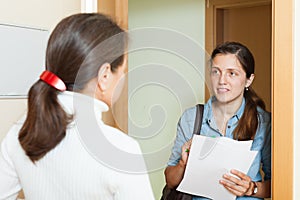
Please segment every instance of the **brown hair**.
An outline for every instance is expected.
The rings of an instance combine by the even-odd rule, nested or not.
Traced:
[[[265,104],[263,100],[259,97],[251,87],[247,87],[249,88],[244,90],[244,96],[246,100],[245,110],[238,124],[233,133],[234,139],[241,140],[249,140],[254,138],[258,125],[258,113],[257,108],[258,106],[265,110]],[[218,54],[235,54],[243,68],[246,73],[246,78],[250,78],[251,74],[254,74],[255,64],[254,58],[252,54],[248,48],[240,43],[236,42],[226,42],[217,46],[212,53],[211,58],[212,61]]]
[[[105,15],[93,13],[95,14],[78,14],[70,16],[64,19],[56,26],[49,39],[46,52],[46,69],[57,75],[67,85],[67,89],[78,91],[82,90],[88,81],[96,77],[100,66],[106,62],[110,63],[112,72],[115,72],[118,67],[124,62],[124,55],[127,44],[127,35],[121,28]],[[19,133],[19,142],[29,158],[34,162],[40,159],[59,144],[65,136],[68,125],[74,117],[65,112],[58,101],[57,96],[59,91],[39,79],[37,82],[32,85],[28,94],[28,110],[26,119]],[[118,34],[120,34],[117,39],[109,41],[101,51],[93,51],[110,38]],[[80,69],[80,78],[77,77]]]

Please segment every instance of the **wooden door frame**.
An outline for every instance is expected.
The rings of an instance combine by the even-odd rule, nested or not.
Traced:
[[[112,109],[107,112],[103,113],[102,117],[104,122],[107,124],[117,128],[121,129],[123,132],[128,133],[128,80],[126,75],[125,80],[124,87],[121,95],[117,102],[113,105],[113,109]],[[129,29],[128,28],[128,0],[97,0],[98,8],[98,12],[108,15],[113,18],[116,23],[122,28],[125,30]]]
[[[128,0],[97,0],[98,9],[98,13],[99,12],[110,15],[112,17],[113,17],[118,24],[119,25],[124,29],[127,30],[128,28]]]
[[[273,23],[272,32],[272,67],[273,71],[272,76],[272,116],[273,144],[272,153],[273,164],[272,173],[273,177],[272,190],[272,194],[275,200],[288,199],[293,199],[293,189],[294,169],[293,165],[294,163],[293,159],[294,149],[293,145],[294,135],[294,115],[293,72],[293,19],[294,7],[293,0],[272,0],[272,25]]]
[[[206,14],[205,18],[206,22],[205,27],[205,43],[206,51],[211,53],[216,44],[216,9],[221,8],[228,8],[245,6],[262,5],[272,3],[272,75],[271,79],[272,97],[272,151],[272,200],[293,199],[293,148],[293,140],[294,136],[293,127],[294,120],[293,115],[294,100],[293,91],[293,13],[294,9],[293,1],[279,0],[206,0]],[[207,99],[210,95],[208,89],[206,87],[205,94]]]

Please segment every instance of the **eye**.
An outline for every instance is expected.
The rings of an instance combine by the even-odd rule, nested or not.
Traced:
[[[234,77],[238,75],[238,73],[234,71],[230,71],[229,74],[229,76]]]
[[[219,70],[215,69],[212,69],[211,72],[212,75],[219,75],[220,74]]]

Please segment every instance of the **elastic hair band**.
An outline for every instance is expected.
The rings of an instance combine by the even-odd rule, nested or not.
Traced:
[[[64,91],[66,90],[66,86],[62,80],[57,76],[53,73],[49,71],[45,70],[40,76],[40,79],[45,82],[49,85],[57,89],[57,90]]]

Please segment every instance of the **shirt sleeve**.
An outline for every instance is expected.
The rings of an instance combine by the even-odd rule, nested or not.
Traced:
[[[176,137],[170,158],[168,162],[168,166],[173,166],[177,165],[177,164],[181,158],[181,149],[184,143],[191,139],[193,134],[193,130],[196,112],[196,108],[194,107],[185,111],[182,115],[177,124],[177,132]]]
[[[271,121],[269,121],[266,125],[265,139],[263,148],[262,149],[262,169],[265,175],[264,178],[264,180],[270,180],[271,178]]]
[[[16,199],[17,196],[19,191],[21,190],[21,186],[15,169],[12,161],[9,155],[9,133],[3,140],[1,144],[0,161],[0,200],[4,200]]]

